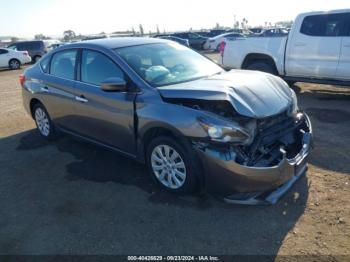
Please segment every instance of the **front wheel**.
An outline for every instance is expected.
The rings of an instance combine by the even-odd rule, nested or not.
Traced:
[[[56,132],[53,124],[46,109],[45,108],[41,103],[38,103],[34,105],[33,110],[33,116],[38,130],[41,136],[49,140],[54,140],[57,136],[56,137]]]
[[[147,149],[146,158],[148,168],[151,175],[158,185],[160,185],[165,190],[177,193],[191,193],[196,189],[197,183],[197,177],[195,172],[199,169],[195,165],[197,164],[191,152],[173,138],[164,136],[153,139]]]

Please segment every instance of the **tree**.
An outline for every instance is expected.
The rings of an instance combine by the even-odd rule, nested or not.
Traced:
[[[217,22],[215,26],[215,29],[220,29],[220,24]]]
[[[19,39],[16,37],[11,37],[11,43],[17,42]]]
[[[42,34],[37,34],[34,36],[35,40],[41,40],[50,39],[50,38]]]
[[[135,35],[136,34],[135,31],[134,27],[132,27],[132,34]]]
[[[76,38],[76,35],[74,31],[72,30],[66,30],[65,32],[64,30],[63,36],[65,37],[63,37],[65,41],[70,41]]]
[[[140,35],[143,36],[144,34],[144,30],[142,24],[139,25]]]
[[[161,33],[160,32],[159,26],[157,24],[156,29],[157,34]]]

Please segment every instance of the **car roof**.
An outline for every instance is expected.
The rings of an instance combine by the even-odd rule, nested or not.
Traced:
[[[113,49],[131,46],[132,46],[157,43],[168,43],[168,41],[163,39],[157,38],[135,37],[118,37],[114,38],[108,38],[89,40],[78,42],[63,46],[64,47],[79,47],[98,46],[103,47],[109,49]]]
[[[350,9],[339,9],[337,10],[321,11],[317,11],[307,12],[301,13],[299,16],[301,17],[311,15],[322,15],[331,14],[346,13],[350,13]]]

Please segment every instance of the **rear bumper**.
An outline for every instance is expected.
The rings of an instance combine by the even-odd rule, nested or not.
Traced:
[[[32,59],[30,56],[27,56],[23,58],[22,59],[21,63],[24,64],[31,63]]]
[[[259,204],[275,204],[281,196],[304,174],[307,169],[307,162],[312,143],[312,132],[311,123],[306,115],[306,121],[310,131],[303,134],[302,141],[302,146],[301,150],[293,159],[283,158],[278,165],[269,167],[262,167],[244,166],[237,163],[232,159],[230,151],[225,153],[207,149],[196,149],[202,161],[205,172],[205,181],[207,190],[224,198],[226,202],[240,204],[248,204],[252,205]]]

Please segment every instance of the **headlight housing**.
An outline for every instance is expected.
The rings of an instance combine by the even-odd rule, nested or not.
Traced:
[[[294,90],[291,90],[292,103],[290,111],[290,114],[293,115],[299,110],[298,105],[296,93],[295,94]]]
[[[200,117],[198,120],[200,124],[207,133],[211,140],[217,142],[229,143],[246,144],[250,144],[253,139],[253,135],[247,130],[243,128],[235,122],[231,122],[223,124],[221,123],[215,123],[206,118]]]

